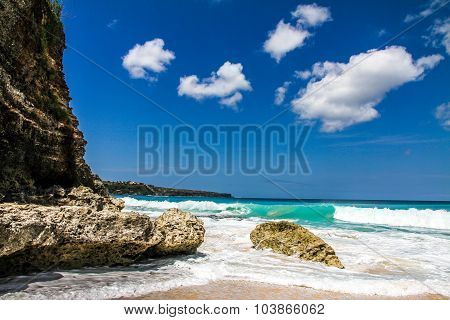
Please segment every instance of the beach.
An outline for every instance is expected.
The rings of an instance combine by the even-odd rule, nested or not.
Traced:
[[[180,287],[166,291],[154,292],[144,295],[136,297],[127,297],[122,299],[155,300],[437,300],[448,299],[448,297],[437,294],[424,294],[404,296],[361,295],[349,294],[320,290],[297,286],[286,286],[244,281],[215,281],[206,285],[194,286]]]
[[[122,298],[173,299],[241,299],[436,299],[450,296],[450,257],[447,252],[450,245],[450,205],[446,203],[395,203],[310,201],[306,202],[281,200],[232,199],[176,197],[134,196],[119,196],[125,203],[124,211],[140,212],[155,220],[167,209],[176,208],[193,213],[202,220],[206,231],[204,241],[194,254],[153,258],[139,261],[128,266],[92,267],[70,270],[58,270],[5,279],[0,282],[0,299],[117,299]],[[249,235],[260,223],[282,220],[291,221],[306,228],[322,239],[333,248],[343,265],[344,269],[280,254],[268,249],[256,250]],[[10,290],[15,286],[21,290]]]

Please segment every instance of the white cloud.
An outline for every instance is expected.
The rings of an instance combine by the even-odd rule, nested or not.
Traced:
[[[311,27],[320,25],[327,21],[332,21],[331,14],[329,8],[325,7],[321,7],[314,3],[313,4],[303,5],[298,5],[296,9],[292,14],[293,18],[297,18],[297,23],[306,26],[311,26]]]
[[[170,64],[171,60],[175,59],[175,55],[172,51],[164,49],[164,40],[158,38],[148,41],[141,45],[137,43],[123,58],[122,66],[127,70],[132,78],[144,78],[150,80],[153,78],[148,75],[148,71],[159,73],[166,70],[166,65]]]
[[[236,92],[236,93],[229,97],[220,99],[219,103],[230,107],[233,109],[237,110],[237,103],[241,101],[243,98],[242,94],[240,92]]]
[[[118,20],[116,19],[114,19],[108,23],[107,26],[108,28],[113,29],[114,29],[118,22]]]
[[[417,17],[417,15],[409,14],[407,14],[404,19],[404,22],[407,23],[408,23],[416,19]]]
[[[293,18],[297,21],[295,26],[290,23],[285,23],[283,19],[277,24],[276,28],[268,33],[268,38],[264,43],[263,47],[264,51],[268,53],[278,62],[289,52],[304,45],[305,40],[313,35],[306,28],[316,26],[323,24],[324,22],[332,20],[329,8],[317,6],[315,3],[310,5],[299,5],[294,12],[291,13]]]
[[[278,62],[289,52],[303,45],[306,38],[310,36],[310,33],[307,31],[293,26],[289,23],[285,23],[282,19],[278,24],[275,30],[269,32],[269,38],[265,41],[264,46],[264,50],[268,53]]]
[[[439,122],[442,127],[446,130],[450,130],[450,101],[449,103],[445,103],[438,106],[435,111],[435,116],[436,118]]]
[[[294,74],[295,77],[300,79],[305,80],[311,77],[312,75],[311,71],[307,70],[303,70],[305,71],[295,71]]]
[[[297,113],[300,119],[305,121],[322,120],[321,130],[325,132],[335,132],[355,124],[370,121],[380,116],[375,107],[384,97],[390,91],[408,82],[421,79],[427,69],[433,68],[444,57],[437,55],[423,57],[415,61],[404,47],[393,46],[380,50],[372,50],[352,56],[347,63],[329,62],[318,63],[314,64],[310,72],[312,77],[305,89],[300,90],[298,97],[291,102],[292,110]]]
[[[275,91],[275,98],[274,102],[276,105],[280,105],[284,102],[286,93],[291,83],[292,82],[286,81],[285,81],[282,86],[278,87]]]
[[[445,48],[448,55],[450,55],[450,18],[445,19],[447,20],[438,20],[440,19],[435,20],[434,24],[431,29],[431,36],[428,38],[430,39],[432,44],[436,47],[440,45],[444,47]]]
[[[432,26],[427,30],[431,30],[430,34],[422,37],[427,41],[426,45],[430,44],[435,47],[442,46],[446,49],[446,53],[450,55],[450,19],[448,16],[444,19],[435,19]],[[422,7],[422,11],[416,14],[408,14],[403,21],[407,22],[407,23],[418,19],[427,17],[438,11],[444,7],[448,5],[448,0],[430,0]],[[447,6],[444,10],[449,8]]]
[[[409,14],[404,18],[404,22],[407,23],[411,22],[418,19],[427,17],[440,8],[445,5],[448,0],[430,0],[426,5],[422,7],[422,9],[419,13],[415,14]]]
[[[381,37],[382,37],[387,34],[387,33],[386,29],[381,29],[380,31],[379,29],[378,36]]]
[[[192,97],[197,100],[216,97],[221,98],[220,103],[229,106],[235,106],[242,98],[242,94],[238,91],[247,91],[252,90],[251,84],[245,77],[242,71],[244,67],[239,63],[234,64],[228,61],[220,67],[218,71],[212,73],[211,77],[203,79],[200,81],[197,75],[193,75],[182,77],[180,79],[180,83],[178,87],[178,95],[182,96],[184,95]]]
[[[436,65],[442,60],[444,59],[441,55],[437,54],[433,54],[435,55],[425,56],[418,59],[417,58],[416,65],[419,67],[425,69],[431,69]]]

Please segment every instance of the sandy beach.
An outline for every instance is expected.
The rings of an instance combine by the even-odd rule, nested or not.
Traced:
[[[400,296],[360,295],[350,294],[328,291],[317,290],[305,287],[297,286],[282,286],[256,282],[242,281],[215,281],[206,285],[190,286],[184,286],[166,291],[159,291],[136,297],[125,297],[121,299],[156,300],[253,300],[381,300],[444,300],[449,298],[438,294],[431,294]]]

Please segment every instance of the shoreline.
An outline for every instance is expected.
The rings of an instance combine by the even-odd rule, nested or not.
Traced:
[[[144,295],[133,297],[121,297],[120,300],[448,300],[449,297],[438,294],[422,294],[402,296],[369,295],[359,294],[353,294],[313,289],[308,287],[270,284],[266,283],[240,280],[217,280],[204,285],[182,286],[164,291],[155,291]]]

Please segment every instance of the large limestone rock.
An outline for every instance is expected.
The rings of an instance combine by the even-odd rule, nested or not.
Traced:
[[[258,225],[251,233],[250,238],[256,249],[270,248],[275,252],[284,254],[289,256],[294,255],[299,257],[299,259],[323,263],[329,266],[334,266],[342,269],[344,267],[335,253],[332,247],[327,244],[323,240],[312,233],[305,228],[293,223],[284,221],[278,222],[268,222]]]
[[[153,256],[170,254],[193,253],[203,241],[204,234],[203,223],[191,214],[175,210],[170,210],[155,221],[142,214],[126,212],[97,211],[86,206],[44,206],[29,204],[0,203],[0,276],[47,270],[57,268],[70,269],[88,266],[113,265],[126,265],[143,258]]]
[[[0,209],[0,275],[27,273],[31,271],[45,270],[57,267],[66,268],[79,268],[85,266],[127,264],[138,258],[149,248],[162,240],[161,235],[155,232],[154,224],[149,218],[141,214],[100,211],[95,211],[87,207],[53,207],[33,205],[1,204]]]
[[[102,194],[95,192],[90,187],[82,186],[74,187],[65,189],[58,185],[54,185],[46,189],[42,193],[33,195],[27,194],[22,194],[22,200],[16,202],[20,203],[24,203],[51,206],[85,206],[97,211],[107,210],[110,211],[120,211],[124,208],[124,204],[123,200],[112,197],[106,194]]]
[[[166,212],[156,219],[155,223],[156,229],[163,234],[163,240],[156,245],[153,249],[155,254],[160,255],[183,254],[187,254],[194,253],[199,245],[203,243],[205,231],[203,223],[200,219],[188,212],[185,212],[175,208],[166,210]]]
[[[60,197],[58,203],[59,205],[80,206],[86,206],[91,208],[97,211],[105,210],[114,211],[120,211],[124,208],[124,204],[123,200],[107,196],[104,196],[93,192],[93,190],[88,187],[83,186],[79,186],[71,189],[67,192],[60,188],[55,190],[54,197],[56,198]]]

